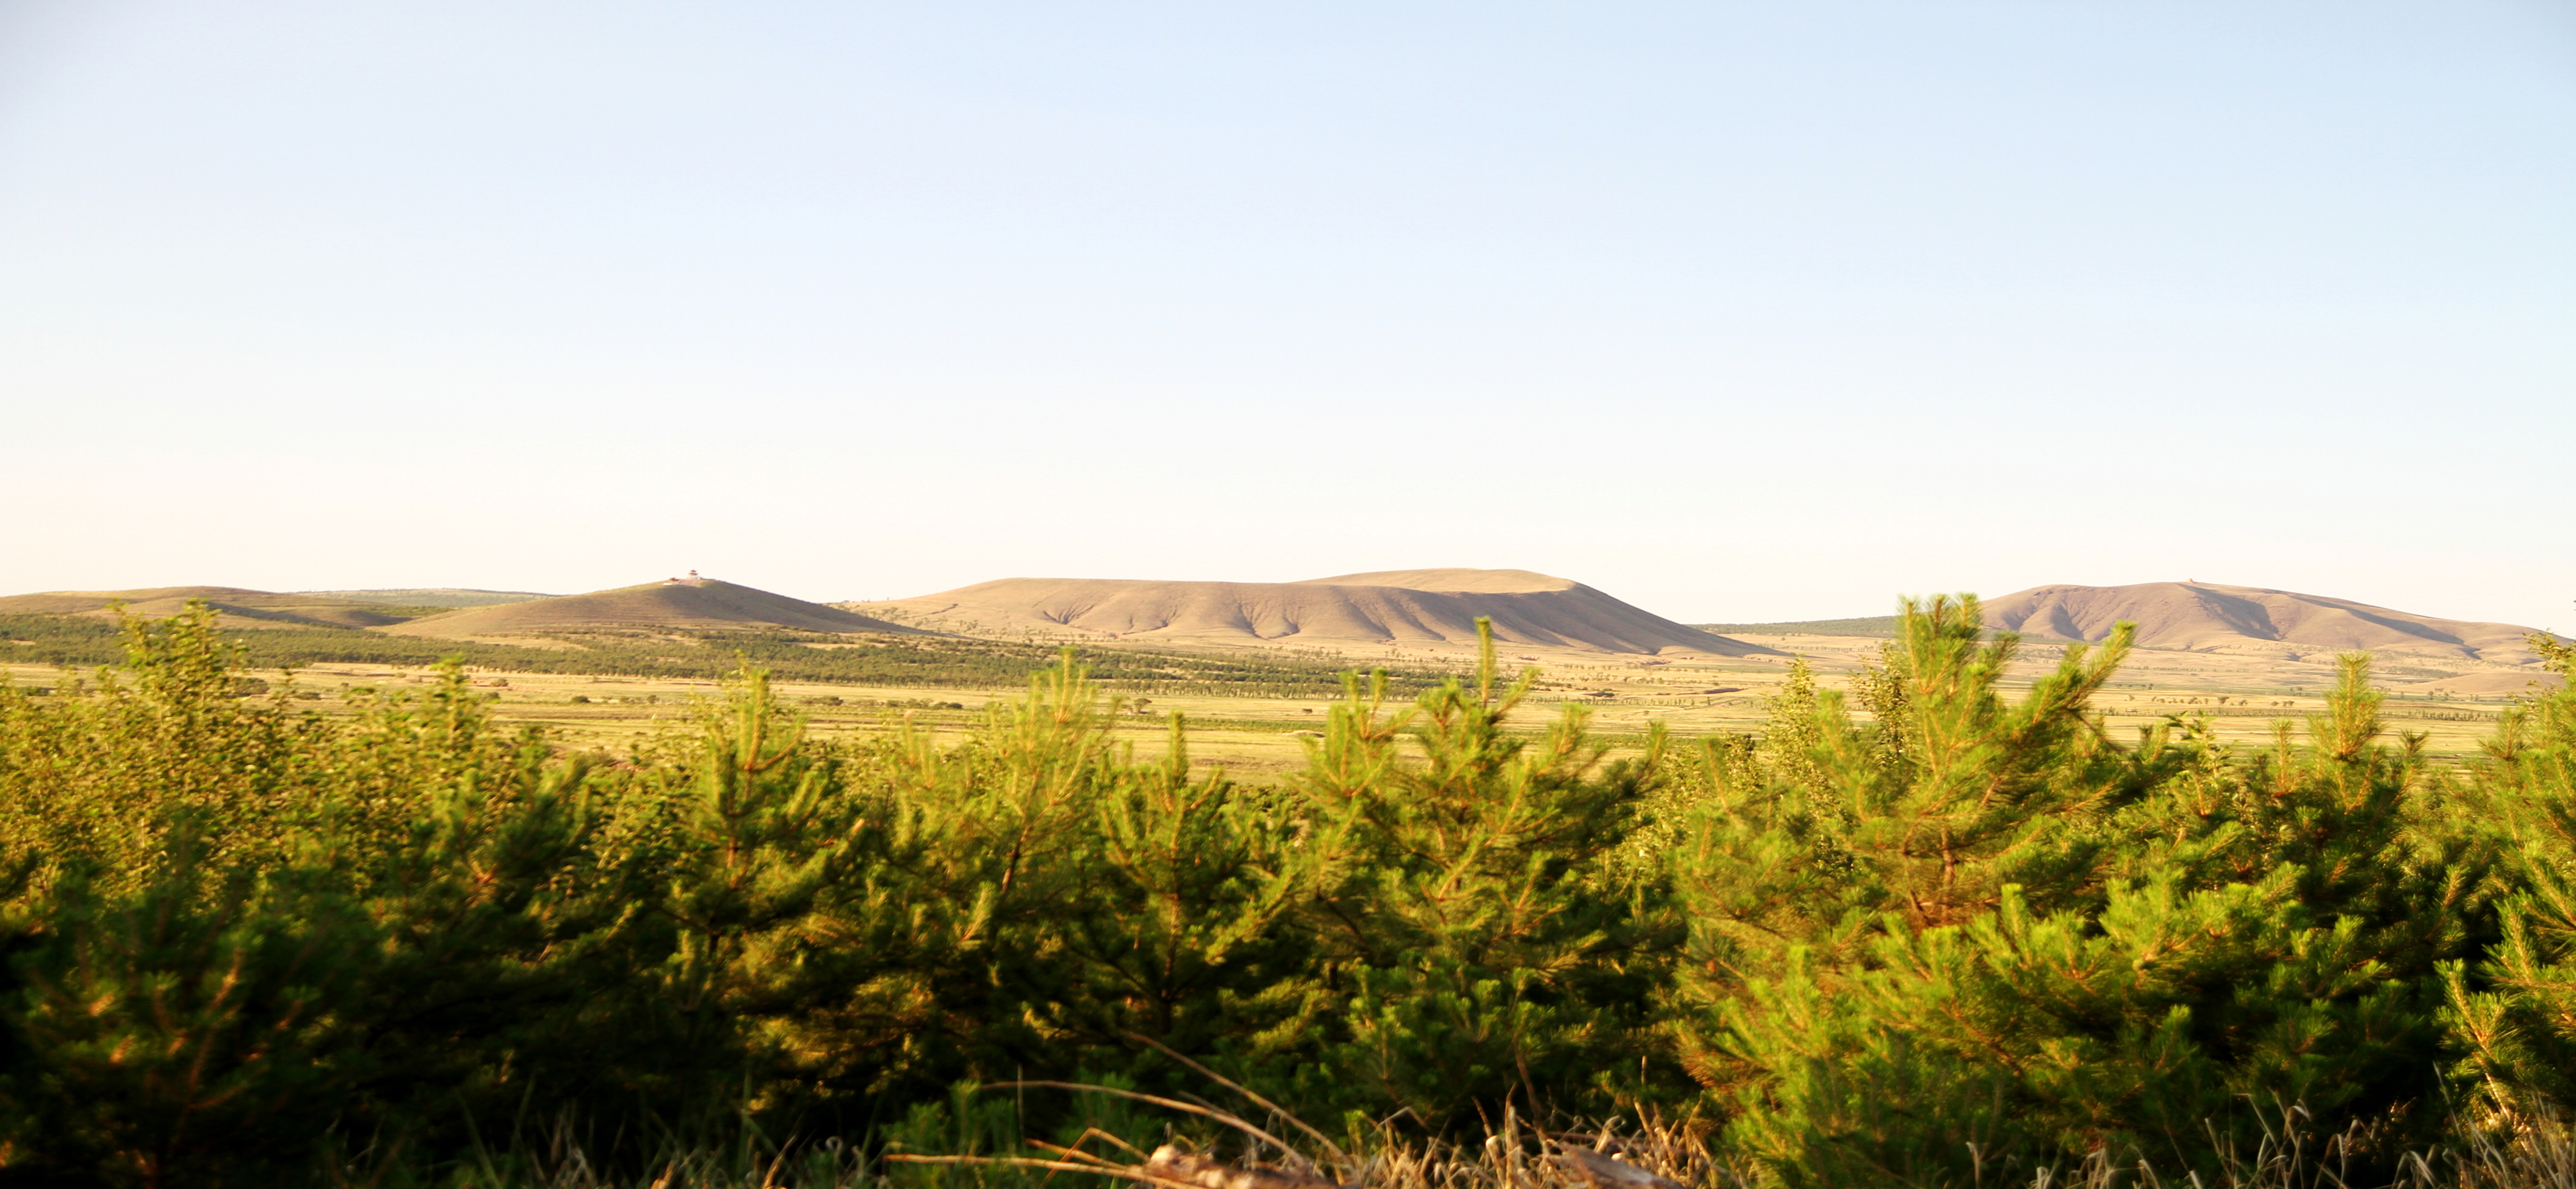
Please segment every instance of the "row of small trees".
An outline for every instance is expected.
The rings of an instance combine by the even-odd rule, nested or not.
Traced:
[[[540,1118],[613,1164],[673,1136],[733,1127],[865,1145],[939,1129],[958,1083],[1065,1077],[1175,1091],[1205,1086],[1160,1050],[1185,1054],[1315,1120],[1452,1131],[1511,1110],[1548,1117],[1644,1108],[1707,1125],[1727,1157],[1779,1183],[1938,1185],[2092,1159],[2202,1170],[2295,1107],[2383,1169],[2410,1150],[2551,1120],[2576,1059],[2576,694],[2536,698],[2467,766],[2431,764],[2414,738],[2383,741],[2365,660],[2350,660],[2327,713],[2255,754],[2236,754],[2182,720],[2116,740],[2088,707],[2129,647],[2073,648],[2018,701],[1997,692],[2014,644],[1983,639],[1973,599],[1909,606],[1899,643],[1843,697],[1794,680],[1761,741],[1731,736],[1615,757],[1587,736],[1581,707],[1534,728],[1493,664],[1401,705],[1354,677],[1300,773],[1254,788],[1189,762],[1181,723],[1164,758],[1142,762],[1111,742],[1113,705],[1068,661],[963,739],[809,742],[754,672],[685,737],[613,763],[496,726],[462,676],[336,722],[298,712],[284,687],[246,699],[208,614],[130,627],[128,666],[44,700],[0,693],[0,1170],[136,1185],[269,1183],[326,1169],[435,1170]]]
[[[835,634],[773,630],[693,629],[555,632],[548,647],[390,635],[351,628],[272,624],[236,637],[239,658],[256,670],[333,663],[427,667],[452,657],[477,670],[685,680],[715,679],[747,662],[781,680],[917,688],[1006,689],[1055,664],[1061,650],[1024,642],[946,637]],[[1328,695],[1339,687],[1340,667],[1306,653],[1253,650],[1229,654],[1164,652],[1132,647],[1090,647],[1085,654],[1094,677],[1121,689],[1247,697],[1314,697]],[[86,667],[120,660],[125,650],[117,624],[89,615],[0,614],[0,639],[15,642],[12,659],[24,663]],[[1436,682],[1439,674],[1427,667],[1409,667],[1392,674],[1396,685],[1416,692]]]

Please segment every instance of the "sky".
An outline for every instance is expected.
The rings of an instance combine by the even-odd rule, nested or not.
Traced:
[[[2270,2],[1332,3],[1274,4],[0,0],[0,592],[213,584],[275,590],[447,586],[573,593],[691,570],[810,599],[899,598],[1012,575],[1270,581],[1424,566],[1513,567],[1566,576],[1691,623],[1886,614],[1900,594],[2196,579],[2347,597],[2423,614],[2576,629],[2576,3],[2511,0]]]

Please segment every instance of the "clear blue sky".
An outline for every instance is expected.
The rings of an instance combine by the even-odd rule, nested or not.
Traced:
[[[574,592],[691,569],[815,599],[906,596],[1007,575],[1278,579],[1427,564],[1520,567],[1575,577],[1674,617],[1706,621],[1884,613],[1898,593],[2195,578],[2340,595],[2436,615],[2576,627],[2576,4],[2539,2],[1474,4],[0,2],[0,591],[216,583],[276,589],[443,584]]]

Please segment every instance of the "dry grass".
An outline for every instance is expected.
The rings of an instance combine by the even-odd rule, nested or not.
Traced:
[[[1022,1137],[1019,1152],[916,1152],[897,1139],[863,1150],[838,1141],[773,1145],[760,1141],[674,1150],[640,1175],[618,1178],[595,1170],[563,1126],[541,1147],[455,1171],[436,1185],[513,1189],[1051,1189],[1107,1184],[1174,1189],[1749,1189],[1781,1182],[1720,1155],[1705,1119],[1670,1119],[1650,1110],[1587,1125],[1533,1126],[1510,1103],[1480,1141],[1454,1142],[1407,1132],[1387,1120],[1337,1141],[1267,1099],[1147,1037],[1130,1035],[1208,1079],[1267,1119],[1267,1126],[1204,1099],[1188,1101],[1095,1084],[1027,1080],[959,1090],[958,1103],[977,1093],[1049,1090],[1141,1104],[1183,1119],[1212,1123],[1235,1138],[1231,1158],[1209,1136],[1166,1143],[1093,1125],[1065,1145]],[[2170,1174],[2144,1163],[2097,1156],[2067,1168],[1977,1168],[1964,1185],[2005,1189],[2576,1189],[2576,1131],[2563,1116],[2464,1122],[2461,1140],[2445,1149],[2406,1154],[2394,1179],[2361,1177],[2353,1154],[2369,1146],[2362,1129],[2319,1135],[2302,1107],[2287,1104],[2269,1114],[2262,1139],[2248,1152],[2215,1138],[2214,1175]],[[384,1183],[381,1174],[333,1178],[342,1185]]]
[[[1095,1127],[1067,1146],[1033,1140],[1019,1153],[864,1152],[839,1142],[771,1145],[761,1141],[675,1150],[635,1175],[603,1174],[562,1134],[532,1150],[487,1159],[426,1182],[342,1169],[335,1185],[413,1184],[504,1189],[1077,1189],[1095,1185],[1142,1185],[1165,1189],[1742,1189],[1776,1182],[1718,1157],[1702,1124],[1653,1116],[1556,1130],[1527,1124],[1510,1108],[1481,1141],[1451,1143],[1383,1127],[1339,1143],[1276,1110],[1267,1129],[1222,1108],[1089,1085],[1014,1082],[987,1091],[1057,1088],[1134,1100],[1216,1123],[1241,1137],[1239,1151],[1224,1160],[1183,1143],[1161,1143],[1153,1150]],[[2395,1180],[2360,1178],[2343,1136],[2320,1136],[2302,1129],[2303,1113],[2291,1107],[2254,1151],[2220,1151],[2216,1176],[2170,1175],[2142,1164],[2095,1159],[2064,1169],[1986,1170],[1964,1184],[2013,1189],[2576,1189],[2576,1138],[2556,1119],[2473,1139],[2451,1150],[2409,1155]]]
[[[1756,731],[1788,668],[1785,657],[1641,657],[1507,646],[1506,666],[1536,665],[1543,674],[1536,702],[1575,701],[1592,708],[1595,728],[1606,735],[1634,735],[1659,722],[1683,737],[1722,731]],[[2277,718],[2298,722],[2323,708],[2322,692],[2331,685],[2332,658],[2139,649],[2097,703],[2116,739],[2175,715],[2203,715],[2219,739],[2252,748],[2267,747]],[[478,673],[505,721],[543,723],[572,745],[620,750],[683,716],[687,700],[716,692],[712,681],[626,679],[557,674]],[[1178,711],[1193,720],[1192,757],[1256,781],[1302,766],[1304,751],[1295,731],[1316,729],[1330,703],[1324,698],[1234,697],[1156,694],[1148,713],[1120,721],[1141,756],[1158,756],[1169,738],[1162,716]],[[2384,710],[2392,731],[2424,732],[2432,755],[2471,755],[2512,697],[2501,692],[2477,696],[2426,689],[2446,675],[2468,674],[2527,680],[2529,672],[2392,654],[2375,675],[2392,695]],[[878,732],[890,723],[884,701],[961,701],[964,713],[917,712],[917,720],[960,728],[991,699],[1017,699],[1024,688],[930,690],[780,682],[779,690],[824,736]],[[1809,658],[1823,687],[1837,688],[1878,652],[1881,640],[1844,636],[1747,637]],[[342,685],[426,685],[430,671],[378,665],[322,664],[299,671],[298,685],[327,695],[314,707],[330,713]],[[1347,663],[1459,668],[1473,663],[1471,650],[1425,646],[1384,646],[1348,651]],[[2020,683],[2055,663],[2055,646],[2029,645],[2014,679]],[[21,685],[52,685],[60,675],[50,668],[12,665],[6,676]]]

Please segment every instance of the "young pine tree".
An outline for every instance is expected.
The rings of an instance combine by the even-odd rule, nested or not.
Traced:
[[[2486,1110],[2480,1122],[2511,1133],[2557,1117],[2576,1102],[2576,648],[2537,633],[2530,642],[2562,684],[2555,690],[2536,694],[2506,713],[2469,772],[2470,803],[2479,820],[2497,830],[2501,844],[2499,917],[2502,935],[2482,963],[2455,963],[2447,970],[2451,1026],[2466,1057],[2461,1073],[2473,1079]]]
[[[1531,675],[1499,687],[1490,625],[1484,625],[1475,683],[1451,679],[1399,714],[1383,710],[1381,680],[1364,697],[1355,679],[1295,786],[1304,799],[1310,886],[1303,917],[1327,958],[1343,1027],[1309,1075],[1308,1095],[1380,1116],[1405,1110],[1431,1129],[1500,1114],[1506,1099],[1524,1098],[1524,1111],[1603,1106],[1590,1092],[1603,1077],[1637,1065],[1652,984],[1637,956],[1648,940],[1634,885],[1612,858],[1657,783],[1666,741],[1658,727],[1639,757],[1615,760],[1586,733],[1584,708],[1573,705],[1535,739],[1508,730],[1531,688]]]
[[[1677,978],[1683,1053],[1733,1117],[1727,1134],[1739,1151],[1790,1183],[1965,1184],[2003,1169],[2146,1160],[2178,1174],[2257,1127],[2245,1104],[2301,1103],[2326,1119],[2415,1126],[2434,1087],[2433,964],[2457,951],[2475,856],[2445,855],[2416,829],[2425,788],[2410,752],[2379,748],[2365,665],[2353,663],[2311,746],[2244,769],[2188,731],[2152,730],[2133,748],[2108,740],[2086,707],[2130,646],[2125,626],[2097,651],[2076,645],[2016,703],[2000,692],[2016,642],[1986,640],[1974,599],[1908,604],[1894,672],[1902,697],[1876,690],[1873,727],[1847,722],[1835,694],[1818,696],[1814,789],[1735,766],[1670,868],[1692,932]]]

